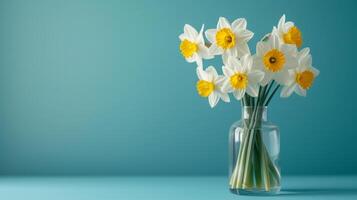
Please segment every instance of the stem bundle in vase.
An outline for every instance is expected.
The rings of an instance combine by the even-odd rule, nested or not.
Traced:
[[[254,98],[248,95],[243,96],[244,100],[242,104],[242,110],[244,106],[248,106],[252,109],[248,110],[250,116],[254,116],[248,119],[244,125],[242,144],[241,143],[234,170],[230,178],[230,188],[235,189],[245,189],[249,190],[253,188],[263,189],[270,192],[270,188],[275,188],[276,186],[280,186],[280,173],[273,161],[271,161],[261,137],[260,130],[262,120],[263,108],[269,104],[269,102],[279,87],[279,84],[270,94],[270,90],[274,83],[273,80],[269,86],[261,87],[259,89],[258,97]]]
[[[231,101],[230,94],[237,100],[241,101],[242,108],[249,117],[244,118],[242,126],[237,126],[238,133],[233,133],[234,140],[233,147],[238,140],[239,148],[234,156],[233,168],[230,173],[229,185],[231,190],[260,191],[270,191],[280,187],[280,170],[272,156],[272,151],[265,138],[264,127],[266,123],[264,116],[267,107],[280,88],[280,97],[288,97],[294,92],[301,96],[306,96],[306,91],[310,89],[315,79],[319,74],[318,70],[313,67],[309,48],[300,49],[302,45],[302,33],[293,22],[286,22],[284,14],[276,26],[257,43],[256,52],[253,56],[248,46],[249,40],[253,37],[254,33],[247,29],[247,21],[243,18],[236,19],[231,24],[225,17],[220,17],[216,28],[206,30],[205,35],[209,42],[204,40],[204,26],[198,31],[187,23],[184,27],[184,32],[179,36],[181,53],[188,62],[197,64],[196,72],[198,77],[196,87],[199,95],[208,99],[209,105],[213,108],[221,100],[227,103]],[[221,54],[223,63],[222,69],[223,75],[219,75],[214,66],[204,67],[203,59],[211,59]]]

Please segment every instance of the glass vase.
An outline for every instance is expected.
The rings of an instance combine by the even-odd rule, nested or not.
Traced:
[[[243,107],[241,120],[234,123],[230,129],[229,136],[229,187],[231,192],[240,195],[273,195],[279,193],[281,186],[281,179],[280,168],[278,164],[280,149],[280,136],[278,127],[267,120],[267,107],[258,107]]]

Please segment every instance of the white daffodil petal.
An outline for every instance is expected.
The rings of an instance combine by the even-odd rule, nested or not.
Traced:
[[[270,72],[266,72],[268,73],[265,73],[264,78],[261,80],[260,85],[263,86],[267,85],[272,79],[273,76],[272,75]]]
[[[242,57],[241,58],[241,62],[243,66],[245,66],[246,69],[250,70],[252,67],[253,61],[253,57],[251,55],[247,54]]]
[[[294,57],[290,55],[285,55],[285,61],[284,68],[289,69],[295,68],[298,67],[298,63],[296,57]]]
[[[188,38],[185,33],[183,33],[179,35],[179,39],[182,41]]]
[[[290,85],[294,83],[295,81],[296,73],[296,69],[290,69],[292,70],[288,70],[286,81],[286,85]]]
[[[254,70],[248,73],[248,75],[249,82],[250,82],[254,84],[258,83],[262,81],[264,77],[264,72],[259,70]]]
[[[257,97],[258,96],[259,86],[257,85],[248,85],[246,89],[246,91],[249,95],[253,97]]]
[[[295,45],[287,44],[282,44],[280,48],[282,52],[286,55],[295,56],[293,57],[297,56],[297,49]]]
[[[191,25],[187,24],[185,24],[184,28],[184,32],[191,40],[195,40],[197,38],[198,34],[198,33]]]
[[[213,55],[219,55],[223,53],[223,52],[222,48],[218,47],[214,42],[210,47],[209,49],[209,53]]]
[[[197,65],[199,66],[203,66],[202,58],[201,57],[197,55],[196,62]]]
[[[231,55],[226,52],[225,51],[222,55],[222,61],[224,65],[228,65],[228,59]]]
[[[229,93],[233,91],[233,87],[232,89],[230,82],[228,78],[227,77],[223,83],[221,88],[222,92],[227,93]]]
[[[216,80],[215,78],[215,83],[218,87],[219,85],[220,90],[221,89],[223,84],[225,83],[223,82],[227,79],[226,78],[225,76],[218,75],[220,76],[217,76]]]
[[[242,65],[246,65],[249,60],[250,57],[251,56],[247,54],[243,56],[240,58],[240,60],[242,64]]]
[[[236,32],[237,38],[236,40],[237,44],[247,42],[254,36],[254,33],[252,31],[246,30],[240,30]]]
[[[215,29],[209,29],[205,31],[205,32],[206,37],[210,43],[214,43],[216,35],[217,30]]]
[[[280,34],[277,27],[274,26],[272,30],[272,34],[276,34],[280,36]]]
[[[218,22],[217,29],[219,30],[223,28],[229,28],[231,27],[229,22],[226,18],[222,17],[220,17]]]
[[[269,51],[271,48],[271,44],[269,43],[272,43],[268,40],[269,41],[264,41],[266,42],[262,41],[258,42],[256,46],[256,55],[260,57],[265,55],[267,51]]]
[[[195,53],[190,57],[186,58],[186,61],[190,63],[196,62],[197,61],[199,57],[198,57],[197,53]]]
[[[203,24],[199,33],[196,39],[196,40],[199,44],[203,44],[204,46],[204,40],[203,36],[204,24]]]
[[[237,19],[234,21],[233,21],[232,25],[232,29],[235,31],[242,29],[246,29],[247,25],[247,23],[246,19],[243,18],[239,18]]]
[[[286,22],[283,28],[284,32],[286,32],[295,25],[294,24],[294,23],[289,21],[287,22]]]
[[[232,48],[230,49],[229,49],[225,52],[229,53],[227,54],[234,57],[238,57],[238,52],[237,48]]]
[[[259,57],[264,55],[267,50],[265,47],[266,46],[262,43],[264,42],[258,42],[256,46],[256,56],[257,56]]]
[[[309,67],[311,67],[312,63],[312,57],[310,54],[307,56],[306,57],[303,64]]]
[[[211,75],[213,79],[214,79],[218,78],[218,74],[216,70],[213,66],[209,66],[206,70],[207,73]]]
[[[229,57],[228,58],[228,65],[231,69],[233,68],[235,72],[239,72],[243,71],[243,69],[240,61],[235,57],[231,57],[233,56]]]
[[[199,56],[200,56],[205,59],[210,59],[214,58],[214,56],[210,54],[209,49],[208,47],[207,49],[207,47],[203,45],[199,45],[199,53],[198,51]]]
[[[220,93],[220,98],[225,102],[229,103],[230,101],[229,95],[226,93]]]
[[[293,84],[288,85],[283,87],[281,91],[280,97],[285,98],[289,97],[294,91],[296,86],[297,85],[293,83]]]
[[[264,66],[262,59],[263,58],[256,55],[254,55],[253,58],[252,70],[256,69],[259,70],[263,70],[265,69]]]
[[[236,90],[233,92],[233,96],[238,100],[241,100],[242,99],[244,95],[246,90],[244,89],[240,90]]]
[[[280,72],[274,74],[274,78],[273,78],[278,84],[282,85],[286,85],[289,79],[289,74],[288,70],[284,70]]]
[[[299,95],[302,96],[304,96],[305,98],[306,94],[306,90],[305,90],[299,86],[296,86],[294,91]]]
[[[234,75],[235,73],[230,67],[224,66],[222,68],[223,73],[226,77],[230,77]]]
[[[284,30],[283,29],[285,22],[285,13],[280,19],[278,23],[278,30],[279,32],[283,32]]]
[[[250,72],[252,70],[253,58],[251,55],[247,54],[242,57],[240,59],[242,67],[242,72],[247,73],[245,72]]]
[[[246,54],[250,54],[250,50],[248,45],[246,44],[248,43],[240,43],[242,44],[237,44],[236,46],[238,53],[238,57],[241,57]]]
[[[202,66],[197,66],[196,71],[197,77],[198,75],[199,80],[206,80],[207,82],[208,78],[206,72],[204,71]]]
[[[278,35],[274,34],[272,34],[269,40],[272,48],[275,49],[280,49],[280,41]]]
[[[211,107],[212,108],[216,106],[219,100],[218,96],[216,92],[211,92],[213,93],[209,95],[208,100]]]
[[[299,63],[300,66],[310,67],[312,64],[312,56],[308,53],[307,49],[306,51],[305,49],[306,49],[306,48],[301,51],[299,52],[298,53],[297,59]],[[304,52],[303,50],[305,50]]]
[[[298,52],[298,57],[303,58],[301,57],[305,57],[309,54],[310,50],[307,46],[306,48],[304,48]]]
[[[198,64],[196,65],[202,66],[203,62],[202,64],[202,58],[196,53],[195,53],[190,57],[186,58],[186,61],[190,63],[196,62]]]
[[[316,78],[320,73],[321,72],[317,69],[311,66],[310,69],[313,73]]]

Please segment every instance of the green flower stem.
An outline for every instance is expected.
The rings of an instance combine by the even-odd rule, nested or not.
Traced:
[[[272,98],[280,87],[280,85],[277,85],[273,92],[272,93],[267,100],[265,104],[265,106],[268,106]]]
[[[243,185],[243,188],[250,188],[251,186],[251,181],[247,181],[251,179],[250,177],[251,173],[250,175],[251,168],[249,164],[251,164],[250,161],[250,155],[251,147],[253,139],[252,137],[255,134],[251,134],[252,127],[254,122],[255,122],[254,117],[256,116],[256,112],[257,110],[255,106],[253,113],[253,117],[250,117],[248,125],[248,128],[243,128],[246,133],[243,133],[245,136],[243,140],[241,145],[242,147],[242,152],[241,156],[238,157],[238,162],[235,168],[238,169],[233,171],[238,173],[236,182],[235,180],[231,181],[232,184],[233,182],[233,188],[241,188]],[[233,173],[232,178],[234,178],[235,177],[235,173]]]
[[[261,110],[257,108],[261,100],[261,94],[265,94],[264,93],[266,87],[262,88],[259,89],[258,99],[255,107],[253,113],[253,117],[250,123],[249,131],[248,150],[247,150],[245,166],[244,170],[243,189],[248,189],[252,187],[252,181],[253,177],[251,176],[252,166],[251,160],[252,158],[253,142],[256,134],[254,134],[256,129],[258,120],[257,120],[259,115],[261,115]]]
[[[265,100],[268,95],[271,89],[275,82],[273,79],[272,81],[268,86],[268,88],[264,95],[264,98]]]
[[[240,165],[236,166],[238,170],[237,184],[236,182],[237,187],[242,187],[243,180],[245,169],[244,171],[244,167],[246,164],[246,159],[247,153],[246,153],[248,146],[249,134],[248,129],[244,129],[244,131],[247,132],[242,134],[244,134],[243,136],[242,149],[242,153],[240,158],[238,158],[239,164]]]
[[[248,120],[244,120],[244,127],[242,135],[243,135],[240,147],[239,146],[239,151],[238,156],[234,170],[232,174],[230,182],[231,188],[240,188],[242,187],[244,172],[244,168],[246,160],[246,155],[247,147],[248,147],[247,143],[249,139],[249,127],[252,120],[250,117]],[[252,113],[249,113],[249,115],[252,115]],[[250,98],[249,95],[248,98]]]
[[[253,157],[254,163],[253,168],[254,166],[255,178],[255,183],[256,187],[260,189],[261,188],[263,187],[262,173],[261,168],[261,163],[259,159],[260,159],[260,145],[258,141],[259,140],[255,140],[254,151]]]
[[[242,145],[240,145],[238,155],[238,160],[237,158],[236,162],[233,172],[231,176],[230,184],[232,188],[236,187],[237,182],[241,178],[239,178],[239,173],[240,171],[239,166],[243,165],[241,164],[242,160],[243,152],[242,154],[243,150],[243,149],[245,145],[243,145],[243,143],[245,143],[245,139],[243,139],[242,143]]]

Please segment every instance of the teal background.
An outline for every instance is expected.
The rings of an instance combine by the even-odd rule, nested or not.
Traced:
[[[307,98],[294,96],[288,99],[274,99],[269,111],[269,119],[281,127],[281,163],[283,174],[348,174],[357,173],[357,137],[355,129],[356,103],[356,34],[356,4],[352,1],[255,1],[221,0],[191,1],[187,0],[173,1],[148,0],[94,1],[34,1],[1,0],[0,8],[0,174],[5,175],[57,175],[86,174],[151,175],[190,175],[227,174],[227,143],[229,126],[240,117],[240,104],[236,100],[229,104],[219,103],[215,109],[210,109],[207,100],[199,97],[195,88],[196,78],[194,65],[185,62],[178,50],[179,36],[186,22],[199,29],[204,22],[207,28],[215,28],[219,16],[225,16],[231,21],[239,17],[245,17],[248,22],[248,28],[256,34],[249,44],[255,53],[255,43],[276,24],[283,13],[303,31],[304,47],[311,47],[313,63],[321,72]],[[204,64],[213,64],[220,68],[220,58]]]

